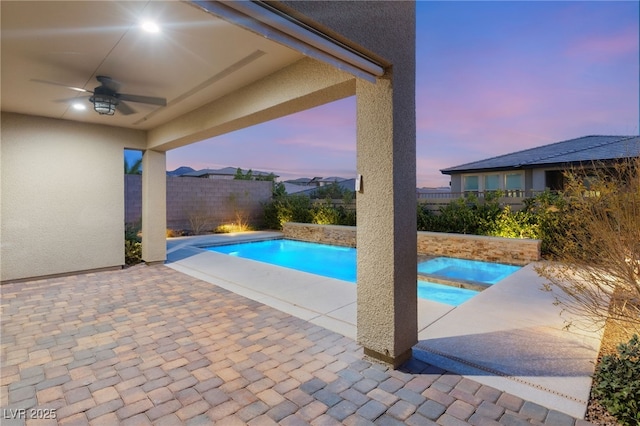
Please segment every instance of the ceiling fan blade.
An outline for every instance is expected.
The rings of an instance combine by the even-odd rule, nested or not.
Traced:
[[[71,98],[59,99],[53,100],[53,102],[58,103],[68,103],[84,101],[88,101],[89,97],[83,96],[78,96],[76,97]]]
[[[127,104],[123,102],[119,102],[116,108],[121,114],[125,115],[129,115],[137,112]]]
[[[150,104],[162,106],[166,106],[167,103],[165,98],[153,97],[136,95],[126,94],[117,94],[117,96],[120,100],[133,102],[140,103]]]
[[[38,79],[31,79],[31,81],[32,81],[45,84],[54,85],[64,87],[68,89],[78,91],[78,92],[82,92],[93,93],[93,91],[88,90],[81,88],[70,86],[63,84],[44,80]]]
[[[104,87],[114,92],[117,92],[121,85],[116,81],[109,77],[100,75],[95,77]]]

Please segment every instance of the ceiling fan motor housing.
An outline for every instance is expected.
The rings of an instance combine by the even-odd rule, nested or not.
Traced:
[[[94,104],[94,110],[102,115],[113,115],[119,102],[115,91],[112,90],[102,85],[95,88],[93,94],[88,100]]]

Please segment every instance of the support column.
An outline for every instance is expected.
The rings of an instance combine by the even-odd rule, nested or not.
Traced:
[[[143,153],[142,162],[142,258],[146,263],[162,262],[166,261],[166,153],[151,150],[147,150]]]
[[[356,86],[357,104],[357,168],[362,177],[362,190],[357,195],[357,329],[358,341],[364,348],[365,355],[397,368],[411,356],[411,347],[417,343],[417,249],[416,196],[415,97],[410,73],[405,73],[406,81],[399,82],[392,75],[379,79],[375,85],[359,79]]]

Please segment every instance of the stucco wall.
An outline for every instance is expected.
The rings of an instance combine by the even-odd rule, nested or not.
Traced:
[[[1,121],[1,281],[124,265],[124,207],[123,150],[125,146],[138,148],[144,144],[145,134],[140,131],[2,112]]]
[[[236,213],[242,214],[243,219],[256,223],[261,221],[263,213],[262,203],[267,202],[271,199],[272,189],[272,183],[267,181],[255,181],[177,177],[168,176],[166,189],[167,227],[171,229],[180,230],[191,229],[190,217],[195,221],[206,221],[207,230],[211,230],[220,224],[233,222],[237,220]],[[135,222],[141,218],[142,201],[141,175],[125,175],[125,218],[128,223]]]
[[[358,220],[358,272],[357,341],[364,346],[364,354],[397,367],[410,356],[412,347],[417,341],[416,246],[415,183],[416,164],[415,81],[415,1],[374,2],[324,1],[286,1],[276,2],[276,7],[288,8],[294,15],[308,24],[377,60],[385,68],[385,75],[372,84],[359,78],[356,82],[357,124],[357,171],[362,177],[362,188],[357,198]]]
[[[428,232],[417,232],[417,253],[425,255],[442,256],[520,265],[525,265],[534,261],[540,260],[540,240],[515,239],[470,235]],[[294,223],[285,223],[283,227],[283,236],[290,239],[343,246],[356,247],[356,227]]]

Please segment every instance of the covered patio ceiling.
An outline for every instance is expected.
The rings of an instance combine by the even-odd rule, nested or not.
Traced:
[[[299,52],[219,18],[193,3],[173,1],[104,1],[96,2],[74,1],[2,1],[2,65],[1,69],[2,111],[147,130],[183,115],[289,65],[304,57]],[[161,106],[135,102],[126,102],[135,112],[126,115],[118,111],[112,116],[97,114],[89,100],[91,93],[72,90],[65,86],[80,88],[92,91],[99,86],[96,76],[108,76],[120,84],[119,93],[166,98],[167,106]],[[161,30],[156,33],[146,32],[140,25],[145,20],[155,21]],[[79,111],[72,107],[77,100],[87,108]]]

